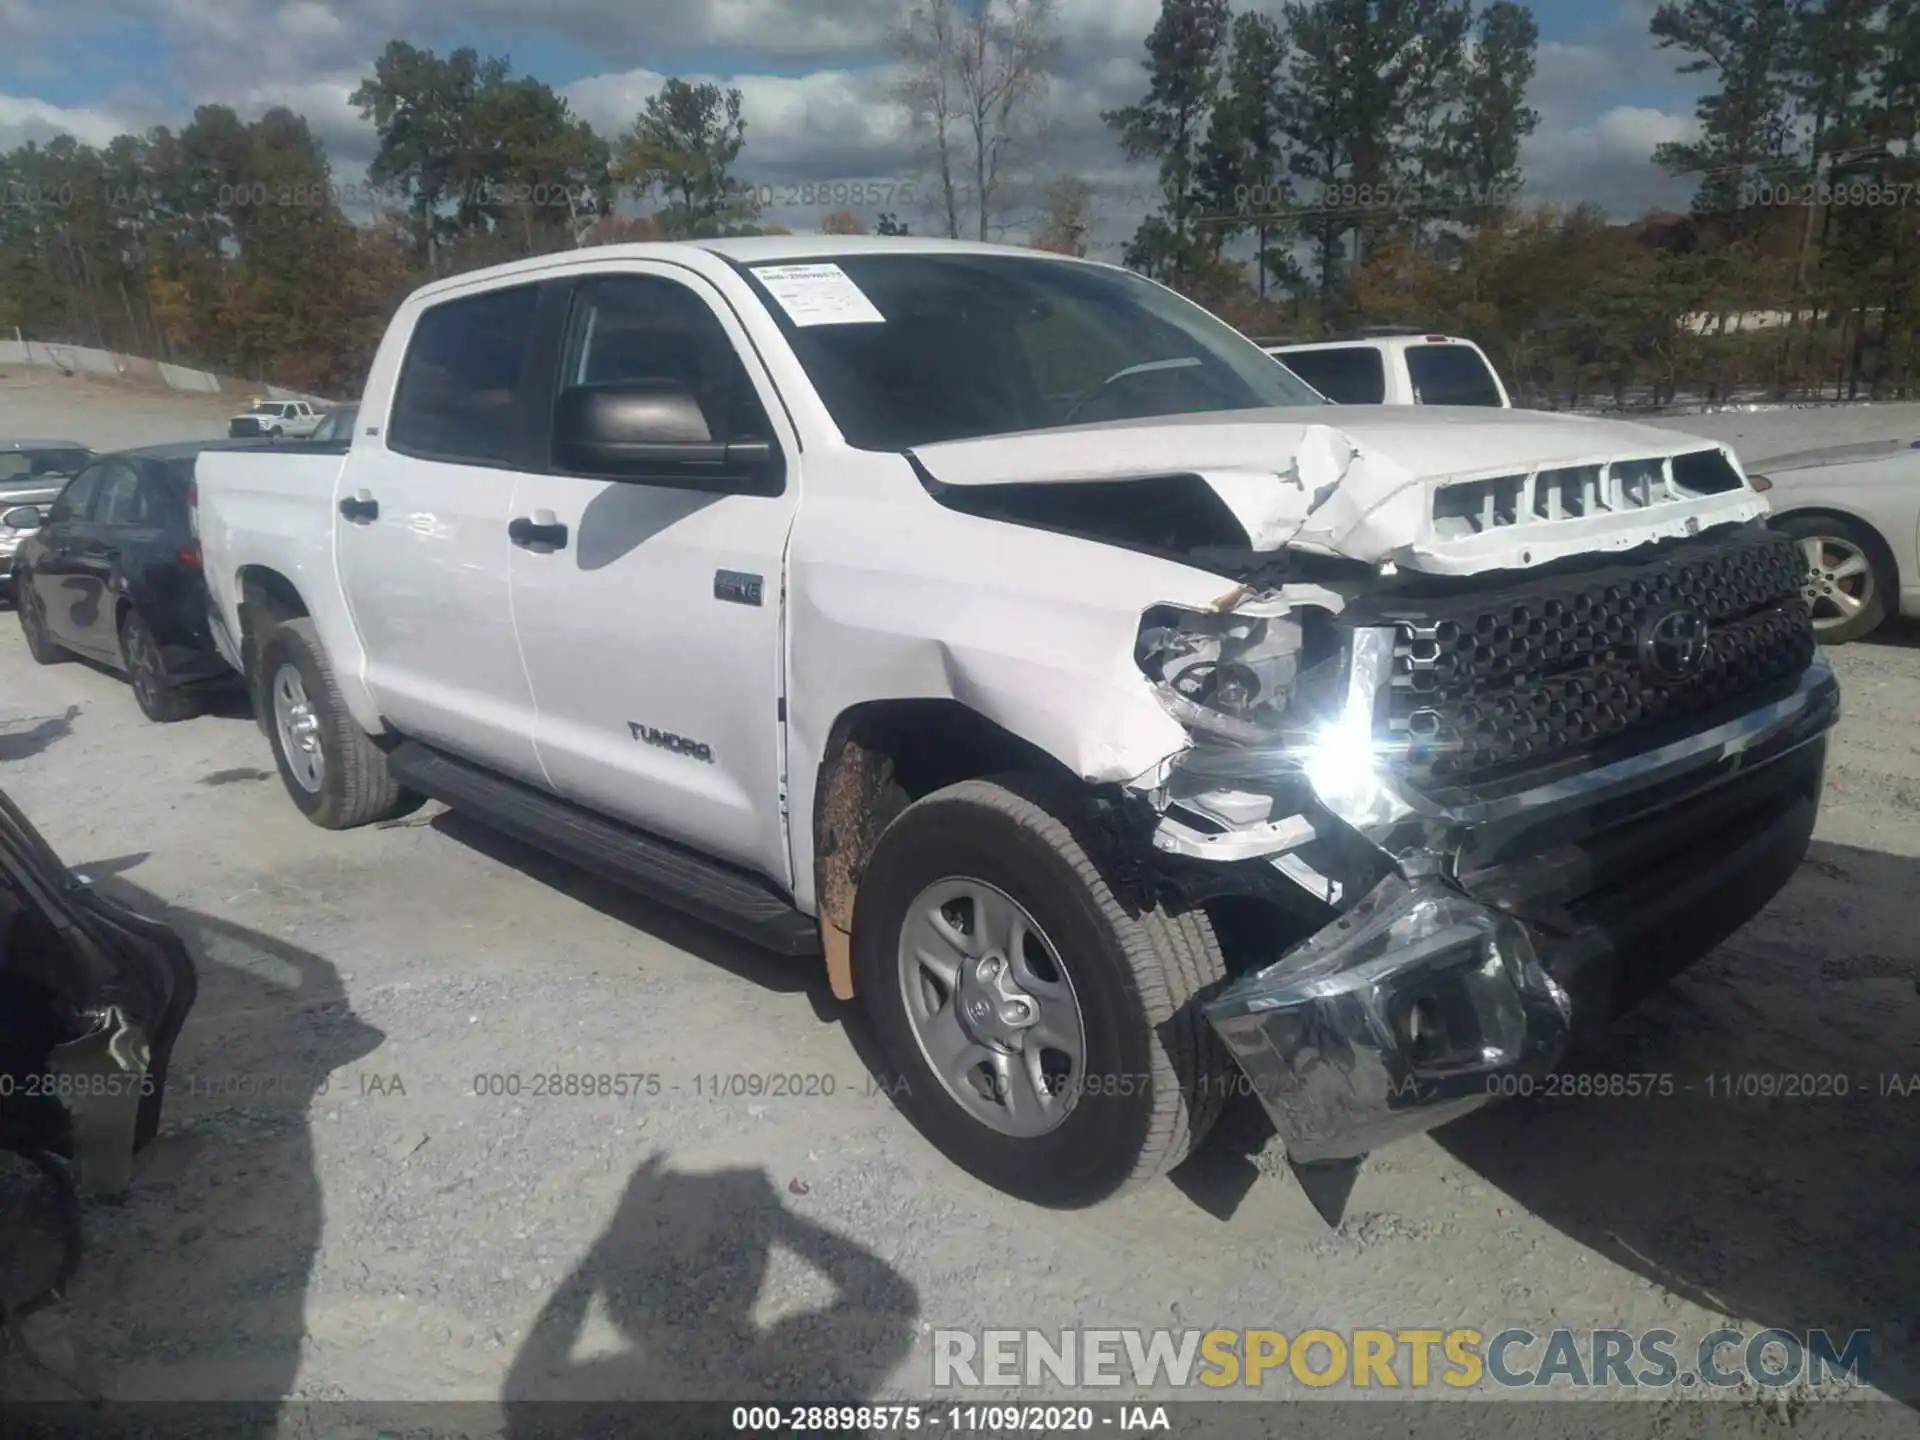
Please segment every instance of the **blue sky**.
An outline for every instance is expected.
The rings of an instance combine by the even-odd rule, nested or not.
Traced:
[[[743,169],[760,182],[908,177],[914,167],[910,145],[886,99],[884,26],[906,0],[551,0],[287,0],[0,0],[0,146],[67,130],[96,143],[121,130],[185,121],[196,102],[226,102],[247,116],[280,102],[302,111],[327,142],[341,180],[355,179],[372,152],[372,137],[345,100],[386,39],[396,36],[444,51],[465,43],[559,86],[596,125],[618,130],[668,73],[719,79],[743,89],[749,126]],[[1529,193],[1541,200],[1591,199],[1622,216],[1685,202],[1689,187],[1660,176],[1648,159],[1654,143],[1689,133],[1697,83],[1675,73],[1676,56],[1655,50],[1646,31],[1654,0],[1533,0],[1543,40],[1532,100],[1543,120],[1526,153]],[[1126,165],[1098,120],[1099,109],[1132,100],[1140,89],[1139,58],[1158,0],[1058,0],[1065,52],[1054,94],[1046,167],[1091,178],[1122,208],[1142,177]],[[1132,226],[1118,213],[1100,217],[1115,234]],[[1259,8],[1278,10],[1278,0],[1252,0]]]

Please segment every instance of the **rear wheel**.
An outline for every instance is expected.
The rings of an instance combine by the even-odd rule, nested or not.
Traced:
[[[257,695],[265,707],[268,733],[283,782],[294,803],[315,824],[327,829],[347,829],[393,817],[419,805],[422,798],[397,785],[384,755],[348,712],[312,621],[303,617],[276,625],[262,647]]]
[[[124,666],[137,704],[148,719],[157,723],[173,723],[195,716],[199,708],[193,697],[179,689],[167,676],[159,646],[138,611],[130,609],[121,624],[120,641]]]
[[[1091,1204],[1177,1166],[1218,1118],[1231,1062],[1198,1011],[1200,994],[1226,975],[1220,948],[1204,913],[1139,907],[1120,898],[1081,832],[1079,796],[1024,777],[958,783],[910,805],[886,830],[860,882],[852,939],[858,988],[885,1056],[888,1088],[908,1118],[947,1156],[992,1186],[1037,1203],[1066,1207]]]
[[[47,665],[69,659],[69,652],[50,639],[43,604],[27,575],[19,575],[14,582],[16,610],[29,654],[38,664]]]
[[[1877,628],[1885,618],[1887,599],[1895,584],[1886,552],[1876,536],[1853,523],[1833,517],[1813,515],[1787,518],[1779,528],[1799,539],[1809,567],[1804,595],[1812,613],[1816,638],[1824,645],[1836,645],[1860,638]]]

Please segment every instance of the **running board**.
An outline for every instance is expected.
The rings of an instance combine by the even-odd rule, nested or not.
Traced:
[[[598,816],[575,805],[408,740],[388,754],[389,768],[401,784],[466,813],[584,870],[785,956],[819,954],[821,946],[817,923],[800,912],[766,880],[620,822]]]

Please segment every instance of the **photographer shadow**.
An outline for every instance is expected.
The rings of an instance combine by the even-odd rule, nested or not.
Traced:
[[[706,1433],[693,1413],[634,1409],[634,1401],[857,1404],[867,1399],[912,1350],[920,1301],[913,1285],[867,1248],[787,1208],[765,1169],[736,1168],[707,1173],[676,1172],[657,1154],[637,1169],[608,1228],[547,1301],[512,1365],[501,1394],[511,1437],[653,1434],[684,1434]],[[754,1315],[778,1248],[810,1266],[834,1293],[822,1305],[763,1322]],[[735,1433],[723,1414],[710,1422],[713,1433]]]

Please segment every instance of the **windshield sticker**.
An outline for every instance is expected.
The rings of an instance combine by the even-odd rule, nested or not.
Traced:
[[[840,324],[885,323],[885,318],[847,274],[835,263],[756,266],[751,270],[797,326]]]

